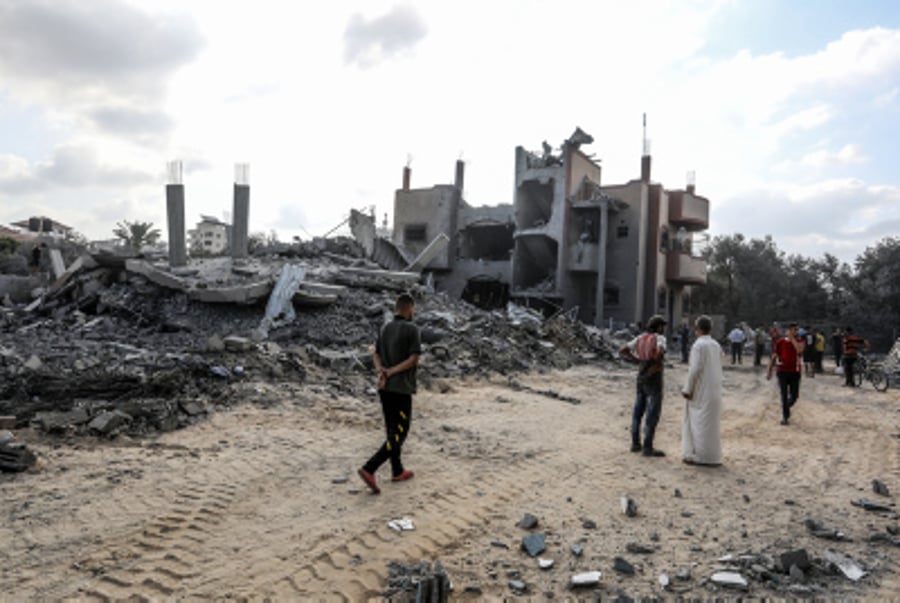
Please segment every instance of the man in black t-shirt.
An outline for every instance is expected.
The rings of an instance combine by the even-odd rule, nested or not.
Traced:
[[[404,468],[401,459],[402,446],[409,432],[412,406],[412,396],[416,391],[416,369],[421,351],[421,342],[419,328],[411,322],[415,308],[414,299],[407,293],[399,296],[396,302],[394,319],[382,328],[376,343],[373,359],[378,378],[378,393],[381,401],[387,436],[385,442],[357,473],[375,495],[381,491],[373,475],[385,461],[391,460],[392,482],[404,481],[413,477],[413,472]]]

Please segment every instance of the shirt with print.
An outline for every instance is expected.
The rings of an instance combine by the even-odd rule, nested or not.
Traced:
[[[403,362],[412,355],[421,353],[420,333],[418,327],[410,321],[398,315],[383,327],[376,342],[376,351],[384,367],[391,367]],[[416,393],[416,367],[414,366],[408,370],[395,374],[388,379],[384,389],[386,391],[404,394],[411,394]]]
[[[627,347],[631,352],[639,361],[638,381],[647,378],[662,374],[664,355],[667,344],[665,336],[657,333],[643,333],[627,343]]]
[[[858,335],[852,334],[843,338],[843,355],[849,357],[853,358],[857,357],[859,353],[865,346],[865,342],[864,338]]]

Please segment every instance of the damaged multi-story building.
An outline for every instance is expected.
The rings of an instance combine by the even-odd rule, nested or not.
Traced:
[[[643,322],[652,314],[663,314],[672,326],[690,314],[690,289],[706,283],[706,265],[693,238],[709,226],[709,200],[697,194],[693,182],[683,190],[671,190],[651,181],[651,158],[646,145],[641,160],[640,178],[618,185],[602,185],[600,163],[581,149],[594,139],[579,128],[556,151],[545,141],[541,152],[531,152],[520,146],[515,149],[515,196],[512,204],[473,207],[463,197],[465,163],[457,161],[454,183],[412,189],[410,167],[404,168],[403,185],[395,194],[392,241],[369,236],[367,249],[384,266],[402,270],[424,260],[437,289],[484,306],[499,305],[509,299],[550,312],[567,311],[582,321],[604,327]],[[352,223],[359,238],[360,224],[372,222],[359,214]]]

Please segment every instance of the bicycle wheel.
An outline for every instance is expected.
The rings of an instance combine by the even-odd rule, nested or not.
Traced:
[[[854,372],[853,378],[853,383],[855,387],[861,387],[864,380],[865,374],[865,370],[860,370]],[[858,368],[857,366],[853,368]]]
[[[886,391],[888,388],[888,376],[880,369],[873,369],[869,375],[869,379],[876,390],[882,392]]]

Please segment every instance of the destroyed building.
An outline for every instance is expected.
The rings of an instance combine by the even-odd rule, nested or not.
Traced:
[[[539,154],[518,146],[515,151],[515,195],[513,204],[473,207],[463,198],[464,163],[457,160],[454,183],[415,189],[410,187],[411,169],[404,167],[403,186],[395,192],[393,236],[390,242],[374,234],[374,217],[356,216],[354,232],[358,240],[366,223],[365,246],[371,257],[388,269],[408,269],[414,261],[424,261],[437,289],[483,306],[501,305],[508,299],[549,311],[570,311],[582,321],[604,327],[643,322],[654,313],[665,315],[671,328],[690,313],[690,287],[706,284],[706,266],[692,237],[709,226],[709,199],[696,194],[693,182],[684,190],[671,190],[651,181],[651,157],[645,145],[639,178],[620,185],[602,185],[600,163],[580,149],[594,140],[579,128],[561,146],[558,153],[545,141]]]

